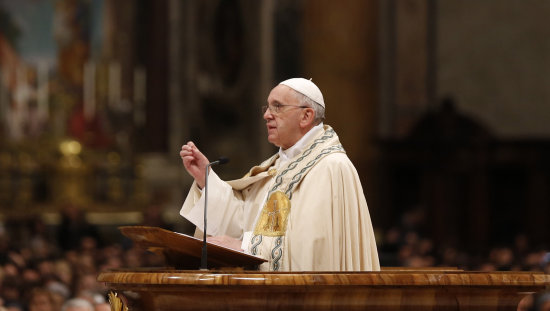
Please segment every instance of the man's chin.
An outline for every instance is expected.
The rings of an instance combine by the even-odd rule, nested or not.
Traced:
[[[268,135],[268,142],[269,142],[277,147],[281,147],[280,146],[275,138],[270,135]]]

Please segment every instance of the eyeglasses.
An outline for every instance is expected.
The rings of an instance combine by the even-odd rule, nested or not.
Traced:
[[[282,112],[281,108],[289,106],[287,107],[304,108],[309,108],[308,106],[304,106],[288,105],[277,103],[273,103],[275,104],[271,104],[262,106],[262,113],[265,114],[265,112],[269,109],[271,114],[278,114]]]

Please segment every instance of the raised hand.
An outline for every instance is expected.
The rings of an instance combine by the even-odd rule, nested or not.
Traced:
[[[183,145],[180,152],[180,157],[182,158],[183,164],[187,171],[195,180],[197,184],[200,188],[203,188],[205,183],[205,167],[209,164],[209,160],[200,152],[193,142],[189,141],[187,144]]]

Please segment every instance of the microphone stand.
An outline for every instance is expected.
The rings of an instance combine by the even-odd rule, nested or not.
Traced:
[[[229,161],[226,157],[221,157],[217,160],[209,163],[205,166],[205,178],[204,193],[205,197],[204,204],[204,215],[203,219],[204,223],[203,228],[203,241],[201,257],[201,261],[200,270],[208,270],[207,265],[207,240],[206,242],[207,234],[207,211],[208,189],[208,177],[210,168],[212,165],[223,164],[227,163]]]

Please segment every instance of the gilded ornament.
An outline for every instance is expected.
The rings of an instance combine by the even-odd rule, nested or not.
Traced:
[[[128,311],[128,308],[124,303],[120,297],[118,297],[118,294],[111,291],[108,295],[111,308],[112,311]]]
[[[276,191],[271,193],[262,210],[254,232],[255,235],[274,236],[281,236],[285,235],[288,216],[290,211],[290,201],[286,194],[281,191]]]

